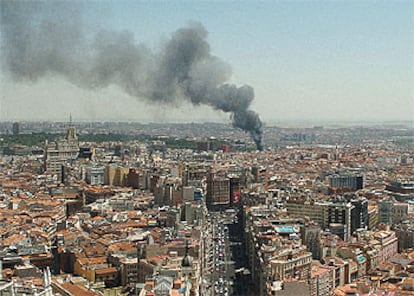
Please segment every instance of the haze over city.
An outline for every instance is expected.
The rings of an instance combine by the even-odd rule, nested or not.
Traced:
[[[109,32],[115,36],[125,35],[132,46],[142,46],[155,55],[160,55],[168,42],[179,28],[189,28],[195,24],[203,28],[212,58],[219,60],[226,74],[222,82],[252,86],[255,96],[249,108],[258,113],[265,123],[300,120],[323,121],[412,121],[414,106],[413,84],[414,68],[413,46],[414,42],[414,5],[412,1],[243,1],[204,1],[200,2],[180,1],[150,1],[62,2],[57,3],[46,2],[23,2],[23,11],[32,11],[19,29],[22,34],[29,27],[27,48],[37,50],[35,57],[50,53],[51,48],[37,47],[34,37],[43,36],[41,42],[58,42],[69,53],[77,48],[71,41],[90,43],[102,32]],[[66,120],[71,112],[76,120],[85,121],[110,120],[118,121],[129,120],[143,122],[180,122],[203,121],[230,122],[228,114],[211,109],[211,105],[194,105],[178,99],[167,105],[153,104],[133,96],[111,81],[95,87],[81,87],[56,69],[46,67],[39,76],[17,75],[10,66],[8,30],[14,23],[7,18],[6,2],[2,2],[0,109],[0,120]],[[58,24],[55,33],[69,28],[74,30],[53,40],[48,34],[40,35],[46,24]],[[29,59],[19,62],[25,64],[34,62]],[[30,50],[22,54],[31,54]]]
[[[0,296],[355,296],[387,296],[414,295],[414,1],[350,0],[261,0],[170,0],[108,0],[102,1],[0,0]]]

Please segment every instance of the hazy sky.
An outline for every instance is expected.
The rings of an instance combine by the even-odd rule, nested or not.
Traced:
[[[207,40],[213,54],[230,65],[233,73],[230,81],[239,85],[246,84],[254,87],[255,95],[251,108],[259,113],[265,123],[270,123],[287,120],[349,121],[394,120],[414,120],[414,1],[293,1],[119,1],[71,1],[67,3],[79,15],[79,23],[88,37],[100,30],[119,31],[126,30],[132,33],[136,42],[145,44],[156,53],[174,31],[192,21],[201,22],[208,32]],[[174,122],[206,120],[227,122],[229,115],[203,107],[194,107],[188,103],[180,106],[160,108],[128,95],[117,86],[112,86],[90,90],[80,88],[57,75],[49,74],[36,81],[12,80],[2,57],[0,91],[0,121],[11,120],[65,120],[71,112],[75,120],[125,120]],[[56,15],[66,15],[56,7]],[[0,42],[4,53],[4,37]]]

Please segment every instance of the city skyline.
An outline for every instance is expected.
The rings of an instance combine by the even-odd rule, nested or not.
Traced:
[[[156,54],[177,29],[187,26],[190,21],[200,22],[208,32],[206,39],[210,46],[211,54],[232,67],[232,76],[226,81],[239,85],[251,85],[256,93],[250,109],[257,111],[265,123],[300,120],[340,122],[357,121],[413,121],[414,98],[413,91],[414,63],[413,48],[414,40],[413,1],[384,2],[380,1],[280,1],[276,2],[264,1],[257,2],[241,1],[203,1],[197,4],[188,1],[156,2],[108,1],[103,3],[91,2],[62,2],[62,6],[69,5],[71,13],[79,17],[79,26],[88,38],[99,30],[118,31],[128,30],[137,44],[143,43]],[[103,88],[83,89],[50,71],[35,80],[11,79],[5,63],[5,34],[2,29],[1,50],[2,63],[1,74],[0,116],[2,120],[67,120],[69,112],[81,120],[131,120],[146,122],[177,122],[206,121],[229,122],[228,114],[183,102],[162,107],[132,97],[113,84]],[[72,15],[49,2],[43,2],[48,9],[42,16],[51,19]],[[2,25],[5,16],[2,2]]]

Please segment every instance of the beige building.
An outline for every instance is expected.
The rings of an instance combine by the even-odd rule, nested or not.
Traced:
[[[302,280],[308,280],[310,277],[312,257],[311,253],[307,251],[306,246],[302,245],[294,249],[286,249],[281,252],[270,260],[271,271],[272,279],[281,281],[294,278]]]
[[[351,203],[347,202],[316,201],[310,200],[296,200],[287,202],[286,205],[287,212],[291,215],[297,217],[308,217],[315,222],[321,225],[322,229],[330,229],[333,233],[339,235],[343,240],[347,240],[351,234],[351,211],[355,208]],[[342,227],[338,227],[340,223]]]
[[[230,204],[230,182],[229,178],[222,177],[218,177],[211,173],[207,180],[207,193],[206,200],[207,206],[212,207],[222,206],[226,206]]]
[[[113,165],[109,165],[105,167],[104,178],[104,183],[105,185],[116,186],[126,186],[127,176],[129,172],[129,168],[126,168]]]
[[[76,131],[75,127],[70,123],[65,139],[61,139],[56,142],[47,143],[47,140],[45,144],[44,161],[44,171],[50,174],[56,175],[58,181],[62,181],[63,173],[63,168],[65,164],[77,158],[79,154],[79,143],[77,138]]]

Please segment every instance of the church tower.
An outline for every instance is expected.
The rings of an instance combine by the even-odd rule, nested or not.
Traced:
[[[73,124],[72,121],[72,115],[70,115],[69,126],[67,130],[66,136],[66,140],[69,142],[72,142],[77,140],[76,129]]]

